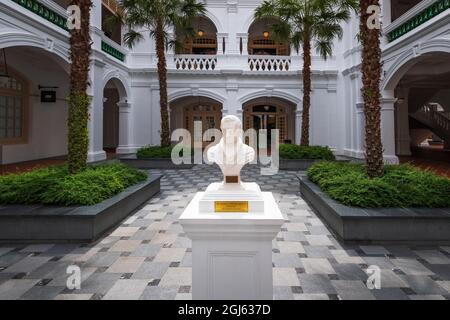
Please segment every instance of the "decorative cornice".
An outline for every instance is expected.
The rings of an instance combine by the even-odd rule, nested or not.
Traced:
[[[110,45],[104,41],[101,42],[101,47],[102,51],[123,62],[124,62],[125,58],[125,55],[121,52]]]
[[[390,32],[388,28],[387,37],[388,41],[391,42],[399,38],[413,30],[446,10],[450,9],[450,0],[438,0],[433,3],[427,7],[423,9],[411,18],[397,27]]]
[[[47,6],[35,0],[9,0],[16,3],[26,9],[45,19],[55,25],[69,32],[67,25],[67,18],[59,14],[55,11],[51,9]]]

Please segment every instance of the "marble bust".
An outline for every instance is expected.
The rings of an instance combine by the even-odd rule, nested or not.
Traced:
[[[207,153],[207,157],[209,161],[217,164],[220,168],[224,176],[224,183],[240,183],[240,172],[244,165],[253,161],[255,157],[255,150],[251,147],[243,143],[242,136],[243,130],[241,121],[238,117],[231,115],[227,115],[221,121],[221,125],[222,137],[218,144],[210,148]]]

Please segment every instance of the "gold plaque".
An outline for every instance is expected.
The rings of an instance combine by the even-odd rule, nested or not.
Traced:
[[[216,201],[214,202],[215,212],[224,213],[241,213],[243,212],[248,213],[248,201]]]
[[[237,176],[225,176],[225,182],[228,183],[239,183],[239,177]]]

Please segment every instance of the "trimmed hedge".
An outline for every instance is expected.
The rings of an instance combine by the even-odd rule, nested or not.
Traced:
[[[280,144],[279,149],[279,154],[281,159],[308,159],[331,160],[336,160],[332,152],[328,147],[318,146],[302,146],[294,144]]]
[[[88,166],[86,170],[70,175],[66,165],[36,169],[30,172],[0,176],[0,204],[40,204],[64,206],[89,205],[94,205],[114,196],[130,186],[145,180],[147,176],[145,173],[122,164],[118,163],[92,166]]]
[[[177,145],[178,146],[170,146],[166,147],[158,146],[149,146],[141,148],[138,150],[136,155],[138,159],[171,159],[172,150],[175,148],[179,149],[179,152],[180,156],[183,156],[183,150],[181,146]],[[189,148],[187,149],[192,151],[193,152],[194,151]]]
[[[345,205],[350,206],[368,208],[381,208],[398,207],[402,208],[413,207],[442,208],[450,207],[450,179],[436,175],[429,171],[420,170],[408,165],[386,165],[384,175],[378,178],[368,179],[364,164],[356,164],[322,161],[310,167],[307,172],[308,178],[317,185],[333,199]]]

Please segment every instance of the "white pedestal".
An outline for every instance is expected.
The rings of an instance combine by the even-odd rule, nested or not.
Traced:
[[[230,299],[273,299],[272,248],[272,241],[280,230],[284,220],[272,194],[268,192],[263,192],[264,212],[231,213],[199,212],[199,200],[204,198],[205,193],[199,191],[180,217],[180,223],[188,237],[192,239],[192,252],[193,258],[192,267],[193,275],[192,296],[194,300]]]

